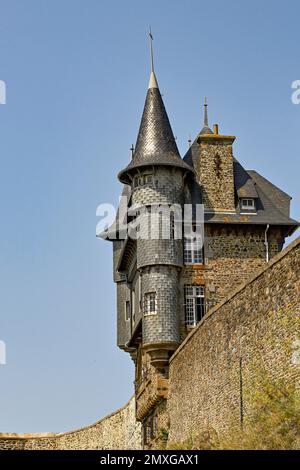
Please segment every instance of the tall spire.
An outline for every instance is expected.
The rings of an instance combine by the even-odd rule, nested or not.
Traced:
[[[201,135],[206,134],[213,134],[213,133],[209,126],[208,121],[208,106],[207,99],[205,96],[204,105],[204,125],[201,131],[200,132]]]
[[[158,88],[158,85],[154,70],[154,62],[153,43],[153,36],[151,30],[151,26],[149,29],[149,34],[150,54],[150,60],[151,68],[149,84],[148,89],[154,88]]]
[[[208,108],[207,99],[205,96],[204,109],[204,126],[208,127],[208,111],[207,106]]]
[[[158,86],[154,71],[153,58],[153,47],[152,45],[153,37],[150,30],[149,36],[150,40],[151,75],[139,131],[136,144],[131,161],[127,167],[118,174],[120,181],[126,184],[130,184],[132,173],[135,173],[137,168],[148,166],[172,166],[181,168],[189,171],[193,171],[181,158],[176,143],[169,120]]]

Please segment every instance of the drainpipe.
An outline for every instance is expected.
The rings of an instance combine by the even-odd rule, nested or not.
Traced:
[[[268,237],[269,223],[266,227],[265,234],[265,239],[264,244],[266,248],[266,261],[268,264],[269,260],[269,248]]]

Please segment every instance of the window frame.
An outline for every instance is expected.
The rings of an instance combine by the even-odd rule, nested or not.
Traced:
[[[204,247],[202,241],[203,240],[199,238],[193,239],[184,237],[183,241],[184,249],[184,264],[187,265],[191,265],[196,264],[203,265],[204,263]],[[200,258],[196,258],[196,252],[200,252],[201,253],[201,261],[199,261]],[[187,259],[187,253],[190,253],[190,260]],[[189,243],[190,245],[190,249],[187,249],[187,244]],[[198,246],[199,242],[201,245],[201,247]]]
[[[242,210],[250,210],[254,211],[256,210],[255,199],[253,198],[241,198],[240,202],[240,206]],[[251,205],[248,204],[249,201],[251,201]],[[247,203],[243,202],[246,201],[247,201]]]
[[[143,186],[148,185],[153,185],[154,179],[154,175],[153,173],[149,174],[144,174],[135,176],[133,180],[133,189]]]
[[[188,327],[195,327],[202,319],[206,313],[205,290],[205,285],[197,285],[185,284],[184,287],[184,296],[185,318],[185,325]],[[188,289],[192,290],[192,293],[188,293]]]
[[[130,300],[125,300],[125,322],[130,321],[131,317],[131,304]],[[128,306],[128,311],[127,309]]]
[[[135,293],[135,289],[132,289],[131,294],[131,310],[132,322],[133,326],[135,324],[136,316]]]
[[[173,210],[170,214],[170,240],[175,240],[175,218]]]
[[[157,315],[157,292],[155,291],[152,291],[144,293],[144,302],[143,309],[144,317],[148,316]],[[153,300],[154,302],[154,309],[153,311],[151,307]],[[154,299],[149,298],[154,295]]]
[[[146,420],[143,426],[143,442],[145,445],[150,444],[152,440],[156,438],[158,433],[158,419],[156,414],[151,414]]]
[[[152,184],[153,182],[153,176],[155,175],[151,174],[146,174],[144,177],[144,184]]]

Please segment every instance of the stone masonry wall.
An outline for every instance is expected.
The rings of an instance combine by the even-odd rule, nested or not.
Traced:
[[[213,306],[224,299],[234,289],[245,282],[253,274],[266,265],[265,226],[250,227],[236,226],[226,227],[211,225],[206,225],[205,230],[205,262],[203,275],[205,280],[207,301]],[[269,244],[269,259],[272,259],[281,249],[283,238],[280,228],[270,227],[268,238]]]
[[[206,210],[219,211],[235,211],[234,177],[233,164],[232,143],[235,138],[229,139],[223,136],[215,135],[217,136],[200,136],[199,140],[200,148],[200,157],[197,163],[197,173],[201,185],[204,205]]]
[[[273,258],[273,260],[206,315],[171,357],[168,408],[170,424],[169,442],[180,442],[208,427],[213,428],[219,433],[229,430],[235,425],[239,425],[242,414],[246,416],[249,411],[248,394],[254,381],[259,379],[259,368],[263,361],[265,373],[277,380],[281,379],[290,384],[296,384],[300,387],[299,337],[300,333],[299,323],[300,319],[300,237],[285,250]]]
[[[123,408],[92,425],[75,431],[56,434],[35,434],[29,435],[7,434],[0,434],[0,450],[82,450],[86,449],[91,450],[108,450],[141,449],[141,425],[135,421],[135,401],[133,397]]]
[[[206,306],[207,310],[211,309],[228,296],[231,291],[246,282],[248,278],[266,265],[265,227],[252,227],[232,225],[226,227],[215,224],[205,225],[205,244],[204,249],[205,263],[202,265],[186,265],[181,272],[180,279],[179,301],[180,309],[180,319],[182,327],[185,323],[184,294],[184,285],[201,285],[205,286],[205,292]],[[272,259],[281,249],[283,238],[280,228],[271,227],[269,230],[269,258]],[[183,329],[183,337],[185,337],[184,328]]]
[[[144,205],[156,203],[159,204],[179,204],[183,203],[183,175],[182,170],[171,168],[154,168],[153,178],[152,182],[136,188],[132,188],[132,205]]]
[[[169,394],[167,402],[162,402],[163,410],[157,409],[169,429],[169,443],[183,441],[208,427],[213,428],[219,433],[225,432],[233,426],[240,424],[241,416],[247,417],[249,412],[248,393],[254,380],[260,379],[257,366],[263,362],[266,373],[277,380],[281,379],[300,388],[300,350],[299,346],[300,326],[300,237],[257,272],[252,278],[248,279],[219,304],[206,314],[200,323],[186,338],[171,358],[169,376]],[[135,421],[135,402],[133,398],[125,407],[96,423],[85,428],[66,433],[41,435],[0,434],[0,450],[9,449],[141,449],[141,425]],[[272,251],[276,252],[277,236],[275,232],[274,239],[270,239]]]

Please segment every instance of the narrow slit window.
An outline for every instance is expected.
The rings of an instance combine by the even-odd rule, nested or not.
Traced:
[[[125,304],[125,319],[126,321],[130,320],[130,301],[126,301]]]
[[[132,322],[134,326],[135,323],[135,318],[136,314],[135,307],[135,291],[133,288],[132,293],[132,303],[131,301],[132,309]]]

